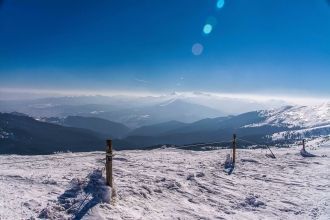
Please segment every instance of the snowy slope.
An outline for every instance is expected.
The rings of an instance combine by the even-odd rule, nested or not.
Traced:
[[[330,102],[321,105],[313,106],[289,106],[271,110],[264,110],[259,112],[260,117],[266,118],[262,122],[255,124],[249,126],[254,127],[265,125],[280,126],[285,126],[289,128],[299,127],[302,128],[309,128],[322,126],[326,125],[330,125]]]
[[[116,152],[114,164],[115,186],[115,197],[109,204],[103,202],[109,202],[110,189],[104,186],[104,174],[102,170],[104,163],[104,156],[103,152],[81,153],[68,153],[45,156],[26,156],[6,155],[0,156],[0,219],[27,219],[31,217],[40,217],[54,219],[68,219],[76,217],[86,219],[328,219],[330,212],[330,176],[329,172],[330,166],[330,141],[324,146],[310,151],[318,155],[325,155],[329,157],[307,158],[301,158],[297,148],[283,149],[273,149],[278,158],[274,160],[263,156],[267,152],[260,150],[238,150],[237,165],[233,174],[229,176],[223,172],[222,163],[228,150],[197,152],[172,149],[161,149],[149,151],[124,151]]]
[[[285,140],[283,139],[290,140],[288,139],[295,140],[300,140],[308,138],[314,139],[319,137],[328,138],[326,137],[330,138],[330,125],[326,125],[324,126],[314,127],[312,128],[300,129],[275,133],[271,135],[272,140],[276,141],[281,140]]]
[[[259,111],[259,117],[262,118],[261,122],[250,124],[243,127],[248,128],[252,128],[266,126],[282,127],[285,131],[284,131],[271,135],[272,140],[276,141],[281,140],[287,140],[307,138],[312,138],[330,136],[330,102],[328,102],[323,104],[315,106],[288,106],[280,108],[269,110],[265,110]]]

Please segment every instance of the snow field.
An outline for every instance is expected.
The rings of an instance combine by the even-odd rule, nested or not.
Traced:
[[[104,175],[103,169],[105,156],[103,152],[81,153],[67,153],[44,156],[26,156],[6,155],[0,156],[0,219],[27,219],[31,218],[68,219],[210,219],[329,219],[330,213],[330,164],[329,159],[330,147],[324,147],[316,148],[310,152],[325,157],[309,158],[302,158],[299,154],[299,149],[295,147],[288,149],[273,149],[278,159],[272,159],[265,157],[266,150],[238,150],[236,167],[232,175],[224,174],[222,165],[229,150],[201,151],[189,151],[173,149],[160,149],[148,151],[124,151],[116,152],[114,164],[115,198],[109,203],[110,189],[104,185]]]

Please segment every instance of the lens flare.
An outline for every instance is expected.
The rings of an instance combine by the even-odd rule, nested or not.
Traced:
[[[199,43],[195,43],[192,47],[192,53],[196,56],[197,56],[201,55],[204,49],[203,45]]]
[[[204,34],[208,35],[209,34],[212,32],[213,26],[210,24],[206,24],[203,29]]]
[[[223,0],[218,0],[217,3],[217,8],[219,9],[223,8],[223,7],[225,3],[225,1]]]

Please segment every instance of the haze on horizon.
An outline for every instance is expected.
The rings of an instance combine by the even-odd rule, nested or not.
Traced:
[[[107,95],[120,94],[163,95],[176,91],[186,94],[201,92],[253,99],[276,99],[303,104],[327,101],[330,96],[330,28],[330,8],[326,0],[276,1],[213,0],[179,1],[172,0],[167,2],[144,0],[104,1],[94,2],[83,0],[79,2],[62,0],[52,1],[32,0],[28,2],[3,0],[0,5],[0,99],[42,97],[56,95]]]

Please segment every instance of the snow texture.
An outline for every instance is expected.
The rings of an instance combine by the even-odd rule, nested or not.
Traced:
[[[278,159],[270,159],[265,156],[267,150],[238,150],[237,155],[236,166],[232,175],[227,175],[223,170],[223,163],[230,150],[200,151],[187,151],[170,148],[147,151],[121,151],[115,153],[114,166],[114,198],[110,199],[111,189],[104,184],[104,153],[100,152],[84,153],[66,153],[44,156],[28,156],[6,155],[0,156],[0,219],[36,219],[40,218],[57,219],[329,219],[330,213],[330,160],[330,142],[323,142],[323,146],[307,150],[321,157],[309,158],[303,158],[299,153],[300,148],[294,147],[287,149],[273,149]],[[306,144],[321,143],[317,141]]]

